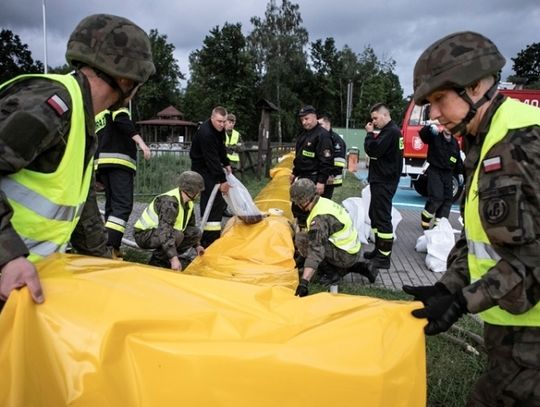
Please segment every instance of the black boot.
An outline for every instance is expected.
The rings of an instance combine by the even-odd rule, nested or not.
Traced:
[[[380,269],[390,269],[390,257],[392,249],[393,243],[393,238],[384,239],[379,236],[376,241],[376,247],[377,253],[371,260],[371,262],[375,268]]]
[[[375,246],[373,250],[368,252],[364,252],[363,256],[364,258],[365,259],[370,260],[374,258],[377,254],[378,253],[377,244],[378,238],[379,237],[375,236]]]
[[[379,273],[378,269],[374,267],[370,262],[356,262],[349,270],[349,272],[359,274],[364,276],[368,279],[370,283],[374,283]]]

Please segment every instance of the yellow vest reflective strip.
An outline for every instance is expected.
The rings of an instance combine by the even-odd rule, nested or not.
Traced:
[[[141,230],[145,230],[157,228],[159,224],[159,218],[155,210],[155,202],[158,197],[163,196],[171,196],[176,198],[179,204],[177,217],[175,221],[174,229],[181,231],[184,231],[187,226],[187,221],[191,218],[194,206],[192,201],[188,201],[188,213],[186,219],[186,224],[184,224],[184,209],[181,203],[180,191],[179,188],[175,188],[167,192],[157,196],[147,207],[143,212],[137,222],[135,223],[134,228]]]
[[[206,231],[221,231],[221,222],[212,222],[208,221],[204,226],[203,230]]]
[[[231,132],[230,136],[226,132],[226,141],[225,143],[226,147],[232,147],[237,145],[238,144],[240,135],[239,132],[233,129]],[[239,154],[235,152],[231,152],[233,153],[228,153],[227,156],[228,157],[230,161],[239,162],[240,160]]]
[[[64,250],[79,219],[81,211],[88,194],[92,172],[93,160],[89,161],[88,165],[84,168],[86,141],[86,133],[83,100],[80,88],[75,78],[71,75],[47,75],[34,74],[20,76],[0,85],[0,89],[23,78],[43,78],[61,83],[69,92],[72,105],[70,131],[63,157],[54,173],[40,173],[27,169],[23,169],[6,177],[9,182],[2,187],[13,210],[11,224],[30,250],[28,259],[33,262],[52,253]],[[24,190],[32,192],[31,196],[23,199],[19,194]]]
[[[112,119],[114,120],[118,114],[123,113],[127,114],[130,119],[131,119],[131,113],[128,108],[125,108],[125,107],[114,111],[112,114]]]
[[[117,217],[113,216],[109,216],[105,224],[105,227],[111,229],[124,233],[127,223],[126,221]]]
[[[111,113],[110,112],[109,110],[104,110],[96,115],[95,118],[95,132],[97,133],[102,130],[106,126],[107,122],[107,115]]]
[[[136,161],[128,155],[120,153],[109,153],[101,152],[96,160],[96,167],[99,167],[99,165],[110,164],[116,164],[125,166],[130,168],[136,171]]]
[[[307,218],[307,230],[309,231],[312,220],[319,215],[330,215],[335,217],[338,221],[344,225],[342,229],[329,236],[330,242],[340,249],[352,254],[358,253],[360,249],[361,245],[359,241],[356,229],[353,225],[350,216],[342,206],[331,200],[320,197]]]
[[[522,103],[508,98],[499,108],[492,119],[490,129],[484,141],[477,167],[472,178],[465,205],[464,222],[468,248],[468,267],[472,283],[477,281],[492,268],[496,265],[500,258],[491,244],[481,222],[479,211],[478,180],[479,172],[482,167],[481,163],[491,148],[505,137],[509,130],[522,128],[534,125],[540,125],[540,109]],[[483,320],[494,325],[513,326],[540,326],[540,302],[527,312],[517,315],[509,313],[498,306],[493,307],[479,314]]]
[[[337,167],[345,168],[347,163],[345,158],[339,157],[334,157],[334,166]]]

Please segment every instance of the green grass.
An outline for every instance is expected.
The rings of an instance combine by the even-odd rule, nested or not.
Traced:
[[[485,353],[468,338],[462,334],[452,331],[451,335],[473,345],[480,351],[480,355],[476,355],[466,352],[459,346],[442,335],[426,338],[428,406],[460,407],[465,405],[468,394],[474,382],[484,369],[486,362]],[[409,296],[402,292],[388,289],[343,283],[339,287],[341,293],[368,296],[391,300],[411,300]],[[365,185],[351,174],[347,174],[342,187],[335,189],[334,200],[341,202],[348,197],[360,196],[362,189]],[[253,176],[247,175],[242,182],[250,192],[255,197],[270,179],[266,178],[258,180]],[[138,250],[125,248],[125,260],[146,264],[149,257],[149,253]],[[458,326],[481,335],[481,329],[478,323],[466,315],[458,322]],[[313,283],[310,287],[311,292],[326,291],[325,287]]]

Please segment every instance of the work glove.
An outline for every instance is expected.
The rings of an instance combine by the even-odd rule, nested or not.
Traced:
[[[463,314],[467,312],[466,301],[461,291],[459,291],[455,294],[448,294],[429,298],[424,308],[413,310],[412,315],[417,318],[428,318],[428,323],[424,328],[425,335],[435,335],[448,330]]]
[[[309,285],[309,281],[305,279],[302,278],[296,290],[295,295],[296,296],[303,297],[308,295],[309,293],[308,287]]]
[[[415,286],[404,285],[402,288],[403,291],[408,294],[413,296],[415,301],[421,301],[425,305],[430,305],[434,301],[440,297],[451,294],[448,290],[442,283],[439,282],[434,285],[430,286]]]

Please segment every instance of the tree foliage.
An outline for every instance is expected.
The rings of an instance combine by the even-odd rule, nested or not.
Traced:
[[[148,81],[139,90],[133,101],[133,116],[135,120],[147,119],[155,116],[157,112],[171,105],[179,108],[181,100],[180,86],[180,82],[184,77],[174,56],[175,46],[167,41],[167,35],[160,35],[157,29],[152,29],[149,34],[152,49],[154,64],[156,68],[156,73],[150,77]]]
[[[251,50],[256,60],[257,71],[261,82],[261,96],[273,102],[280,110],[277,115],[278,121],[277,131],[279,140],[291,140],[296,128],[296,113],[303,103],[311,103],[304,93],[310,82],[311,72],[307,66],[307,58],[304,49],[308,42],[308,32],[302,25],[302,20],[299,10],[299,6],[287,0],[282,0],[278,7],[275,0],[270,0],[267,6],[264,18],[252,17],[250,21],[253,25],[253,29],[248,38]]]
[[[19,36],[15,34],[10,30],[2,29],[0,32],[0,83],[10,79],[18,75],[30,73],[43,73],[43,64],[38,60],[34,61],[27,44],[22,43]]]
[[[515,58],[511,58],[513,62],[513,69],[516,75],[513,79],[520,79],[525,82],[525,87],[534,88],[540,88],[540,41],[529,45],[524,49],[519,52]]]
[[[255,110],[255,105],[257,94],[257,84],[254,59],[248,50],[246,39],[242,32],[240,23],[234,24],[225,23],[222,29],[217,26],[213,28],[203,41],[203,47],[189,55],[191,76],[186,90],[185,101],[185,109],[190,118],[202,121],[208,117],[213,107],[221,105],[237,116],[238,128],[245,139],[256,139],[258,122]]]

